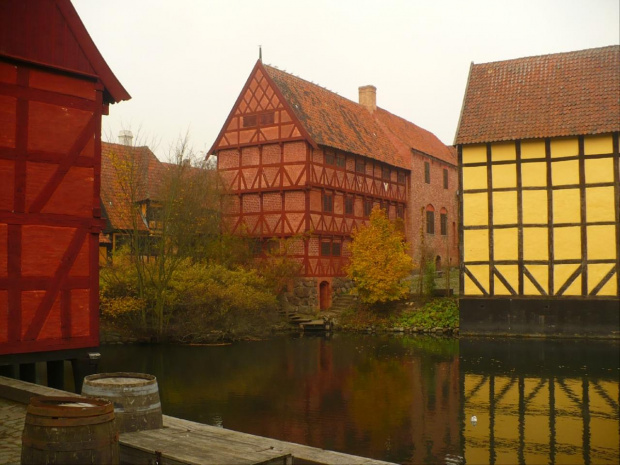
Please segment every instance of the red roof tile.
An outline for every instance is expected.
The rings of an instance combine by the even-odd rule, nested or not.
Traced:
[[[620,130],[620,46],[607,47],[481,64],[472,64],[455,143],[464,144],[506,140],[606,133]]]
[[[433,134],[380,108],[371,113],[363,106],[307,81],[270,66],[263,65],[266,72],[277,87],[296,116],[315,143],[364,156],[411,170],[411,148],[451,163],[456,161],[451,151]]]

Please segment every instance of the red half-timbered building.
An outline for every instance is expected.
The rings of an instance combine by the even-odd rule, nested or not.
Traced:
[[[452,193],[436,207],[455,214],[456,166],[454,153],[429,132],[376,106],[376,89],[372,86],[360,87],[360,103],[353,102],[319,86],[265,64],[258,60],[210,152],[217,155],[219,173],[229,194],[227,225],[233,233],[246,234],[265,244],[272,238],[293,238],[288,245],[288,253],[302,264],[302,277],[314,279],[321,308],[328,307],[332,290],[338,290],[348,259],[348,245],[352,232],[365,222],[374,206],[382,207],[391,219],[401,218],[405,221],[407,237],[411,240],[419,229],[418,204],[428,205],[426,197],[434,197],[430,187],[413,199],[412,176],[419,167],[413,162],[418,156],[450,169]],[[455,259],[458,255],[455,247],[451,254]]]
[[[3,0],[0,4],[0,363],[28,360],[60,360],[74,357],[85,349],[98,346],[99,337],[98,314],[98,237],[103,225],[100,206],[101,119],[108,111],[109,104],[129,99],[129,95],[106,64],[69,0]],[[27,354],[32,356],[16,358],[16,354]]]

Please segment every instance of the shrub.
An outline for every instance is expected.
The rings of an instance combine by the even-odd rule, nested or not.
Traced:
[[[401,314],[395,322],[396,326],[401,326],[407,328],[416,327],[424,329],[431,329],[436,327],[454,329],[459,327],[459,317],[458,304],[456,299],[451,299],[443,298],[441,299],[434,299],[418,309],[409,310]]]
[[[361,301],[370,304],[382,303],[403,298],[408,292],[408,285],[404,280],[410,273],[413,267],[412,259],[407,253],[403,234],[397,228],[386,216],[382,210],[376,208],[371,212],[369,223],[353,233],[353,240],[350,247],[351,255],[347,273],[356,285]]]

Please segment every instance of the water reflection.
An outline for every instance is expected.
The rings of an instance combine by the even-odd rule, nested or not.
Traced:
[[[467,463],[593,463],[616,462],[618,457],[618,345],[614,343],[477,340],[457,340],[428,337],[404,337],[336,334],[333,338],[316,337],[296,338],[284,337],[266,341],[215,347],[162,346],[103,346],[101,371],[143,371],[158,376],[164,413],[255,434],[406,464],[444,463],[464,457]],[[479,419],[475,427],[469,420],[473,414]]]
[[[464,415],[466,419],[475,414],[479,418],[476,426],[464,422],[464,450],[467,463],[555,463],[559,464],[580,463],[618,463],[619,443],[619,423],[618,358],[617,345],[602,342],[550,341],[523,341],[463,340],[461,346]]]

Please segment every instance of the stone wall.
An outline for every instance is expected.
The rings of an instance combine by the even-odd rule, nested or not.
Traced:
[[[319,306],[318,295],[318,289],[317,280],[314,278],[299,278],[295,279],[291,290],[283,294],[281,298],[281,303],[284,310],[293,313],[313,313],[317,311]]]
[[[339,294],[348,293],[354,286],[353,282],[350,278],[346,277],[334,277],[332,281],[332,285],[333,297]]]

